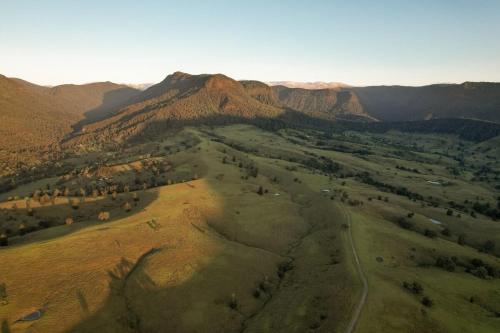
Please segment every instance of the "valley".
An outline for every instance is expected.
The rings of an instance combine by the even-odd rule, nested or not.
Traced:
[[[496,138],[476,143],[452,135],[395,132],[378,133],[287,128],[273,131],[243,124],[177,128],[115,150],[81,151],[59,161],[62,173],[30,182],[2,194],[0,229],[9,245],[0,248],[2,299],[0,315],[9,332],[38,331],[63,332],[153,332],[167,328],[176,332],[344,332],[353,327],[355,332],[431,331],[436,332],[496,332],[500,327],[500,260],[498,212],[498,159],[490,157],[496,146]],[[365,289],[352,250],[356,249],[367,283],[366,303],[360,304]],[[16,321],[38,309],[44,314],[35,321]],[[359,318],[351,324],[358,306]]]
[[[0,333],[500,333],[500,1],[189,1],[25,1],[2,1],[0,17]]]

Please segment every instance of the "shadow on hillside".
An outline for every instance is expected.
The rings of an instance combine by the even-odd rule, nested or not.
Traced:
[[[297,274],[293,267],[291,272],[280,271],[279,267],[289,254],[273,254],[255,239],[249,231],[242,228],[235,233],[234,212],[240,199],[220,190],[221,184],[217,177],[206,176],[211,188],[222,200],[222,216],[216,217],[223,222],[217,224],[217,230],[211,230],[212,224],[204,217],[205,226],[201,228],[194,226],[193,232],[219,238],[225,243],[224,250],[195,268],[189,278],[173,285],[164,282],[165,277],[173,275],[172,280],[176,282],[177,271],[192,264],[188,259],[174,271],[167,273],[164,267],[154,267],[155,274],[163,269],[161,277],[166,287],[158,285],[148,272],[147,261],[157,255],[161,256],[167,251],[175,251],[175,248],[152,249],[144,254],[134,263],[124,258],[112,269],[108,270],[110,293],[103,306],[89,316],[82,317],[82,321],[67,332],[240,332],[246,319],[256,314],[270,298],[270,290],[276,296],[276,289],[286,273],[294,276],[283,288],[286,295],[272,307],[272,324],[281,327],[285,325],[280,318],[291,316],[292,309],[301,306],[306,308],[307,315],[301,319],[293,318],[305,329],[320,317],[320,313],[327,312],[333,328],[350,310],[347,303],[338,302],[349,299],[351,288],[349,274],[338,262],[332,263],[331,255],[338,255],[334,248],[328,248],[324,254],[312,252],[316,258],[311,262],[300,262],[301,270]],[[304,184],[293,181],[294,174],[284,171],[280,176],[284,191],[289,191],[294,197],[293,201],[302,206],[303,219],[300,223],[310,223],[322,229],[331,224],[331,218],[336,212],[330,201]],[[310,235],[312,229],[288,239],[285,251],[295,249],[303,237]],[[325,260],[337,268],[335,275],[336,285],[326,278]],[[271,179],[274,174],[273,168],[261,167],[259,180]],[[325,234],[324,238],[315,241],[311,248],[316,248],[316,244],[332,244],[337,247],[340,242],[332,242],[332,236]],[[242,246],[243,251],[236,255],[227,249],[233,246]],[[244,291],[236,294],[236,299],[233,304],[231,294],[236,290]],[[252,259],[250,253],[258,254],[258,264]],[[230,162],[225,167],[238,168],[238,164]],[[270,195],[262,196],[262,200],[272,200]],[[277,232],[272,237],[286,237]],[[271,217],[268,224],[274,224]],[[85,306],[80,307],[85,313]]]
[[[164,118],[151,121],[144,121],[136,125],[127,123],[127,128],[118,127],[113,129],[118,131],[122,130],[127,133],[125,143],[133,143],[140,142],[145,139],[153,139],[163,134],[168,130],[177,129],[187,126],[205,125],[210,126],[222,126],[234,124],[247,124],[256,126],[265,130],[274,131],[285,128],[306,129],[341,132],[346,131],[354,131],[384,133],[391,130],[406,132],[439,133],[453,134],[470,141],[482,141],[500,135],[500,124],[468,119],[434,119],[423,121],[389,122],[367,121],[363,118],[353,116],[347,117],[340,115],[337,119],[333,117],[315,114],[308,114],[290,109],[285,109],[282,113],[275,117],[258,116],[253,118],[240,116],[217,114],[191,119]],[[99,140],[101,136],[108,138],[120,134],[105,128],[84,138],[81,133],[74,133],[72,138],[82,142]],[[149,113],[151,106],[125,117],[123,120],[127,120],[141,113]]]
[[[103,225],[130,216],[144,209],[159,197],[157,190],[151,189],[146,191],[137,191],[139,200],[140,201],[134,202],[130,194],[120,193],[114,201],[111,196],[91,201],[80,201],[78,209],[73,209],[69,203],[60,203],[53,205],[49,203],[39,207],[35,207],[33,216],[29,216],[26,209],[17,208],[14,216],[12,211],[7,210],[2,212],[3,216],[13,216],[20,221],[26,221],[27,230],[26,234],[9,237],[9,248],[15,246],[22,246],[30,243],[55,239],[75,232],[85,228],[97,225]],[[100,212],[110,212],[109,220],[104,221],[99,221],[98,216]],[[126,212],[122,206],[128,201],[131,206],[130,212]],[[72,218],[74,223],[66,226],[65,221],[68,217]]]
[[[97,312],[90,315],[85,315],[85,308],[81,307],[84,320],[66,332],[185,332],[182,328],[175,325],[188,314],[197,312],[193,305],[200,306],[206,299],[206,293],[220,300],[215,304],[206,303],[207,307],[220,307],[221,318],[193,318],[193,320],[203,320],[207,328],[206,332],[212,332],[208,328],[217,322],[226,328],[224,332],[239,331],[243,317],[229,308],[230,295],[218,295],[216,282],[223,286],[235,279],[243,278],[234,274],[227,274],[218,267],[210,264],[194,272],[192,276],[180,284],[165,288],[159,287],[143,268],[150,256],[162,251],[168,251],[168,249],[152,249],[140,257],[135,263],[123,257],[115,267],[108,271],[110,293],[105,303]],[[171,300],[179,300],[172,308],[167,306]]]
[[[84,126],[99,120],[104,119],[128,104],[131,100],[140,93],[140,91],[132,88],[126,87],[127,88],[122,88],[111,91],[105,93],[102,100],[101,105],[93,109],[89,110],[84,113],[85,118],[72,126],[74,132],[79,132]]]

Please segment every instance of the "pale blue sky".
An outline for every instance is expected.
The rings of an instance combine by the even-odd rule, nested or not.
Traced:
[[[441,82],[500,81],[500,0],[447,0],[297,1],[236,1],[110,1],[0,0],[0,74],[21,78],[40,84],[80,83],[106,80],[131,83],[158,82],[169,73],[179,70],[191,73],[223,73],[238,79],[314,81],[339,81],[357,85],[392,84],[419,85]]]

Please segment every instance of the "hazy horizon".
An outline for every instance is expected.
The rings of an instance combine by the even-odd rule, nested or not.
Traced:
[[[351,4],[339,1],[291,2],[286,5],[261,1],[249,3],[187,1],[188,3],[111,1],[104,4],[96,1],[82,3],[22,1],[4,4],[0,16],[0,50],[2,54],[1,74],[42,85],[77,84],[105,81],[130,84],[157,83],[170,73],[181,71],[189,73],[221,73],[239,80],[317,82],[340,82],[355,86],[386,85],[403,85],[418,86],[443,83],[461,83],[467,81],[500,82],[500,18],[500,2],[496,1],[425,1],[417,3],[394,1],[370,2]]]

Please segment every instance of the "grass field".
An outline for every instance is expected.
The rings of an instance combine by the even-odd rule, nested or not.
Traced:
[[[499,192],[494,187],[496,161],[480,175],[491,180],[479,180],[473,162],[467,157],[464,164],[456,160],[467,151],[477,153],[476,158],[487,160],[488,143],[479,146],[450,137],[429,135],[377,134],[351,133],[329,136],[312,131],[282,130],[272,133],[247,125],[185,130],[167,134],[156,141],[132,145],[122,151],[70,157],[77,170],[67,175],[39,180],[3,194],[0,206],[0,231],[11,230],[8,247],[0,247],[0,286],[6,286],[0,305],[3,332],[154,332],[158,331],[185,332],[344,332],[361,297],[362,285],[353,259],[345,214],[350,214],[354,243],[369,284],[368,298],[356,327],[356,332],[495,332],[500,330],[500,278],[479,278],[458,265],[453,273],[435,265],[438,256],[455,257],[462,263],[476,258],[498,270],[500,266],[498,246],[487,252],[479,252],[485,241],[500,242],[500,224],[482,213],[471,217],[472,202],[494,204]],[[77,210],[71,207],[66,196],[58,196],[52,204],[30,200],[34,215],[27,214],[25,197],[46,186],[71,188],[70,194],[88,188]],[[130,183],[130,191],[90,196],[91,189],[104,183],[103,177],[121,185]],[[20,223],[34,227],[42,220],[54,221],[52,226],[22,235],[16,232]],[[40,308],[44,316],[28,323],[15,321]],[[402,286],[404,282],[418,282],[424,289],[416,295]],[[398,226],[401,217],[411,222],[410,230]],[[98,221],[101,210],[110,213],[108,221]],[[424,295],[434,302],[430,308],[420,303]],[[76,222],[68,226],[61,222],[70,215]],[[406,187],[406,192],[392,191],[390,186]],[[457,243],[462,233],[467,241],[462,246]],[[129,211],[123,208],[126,202],[134,203]],[[423,235],[426,229],[434,232],[431,237]],[[451,148],[442,152],[443,141]],[[451,234],[441,234],[446,227]],[[464,206],[451,206],[451,201]]]

